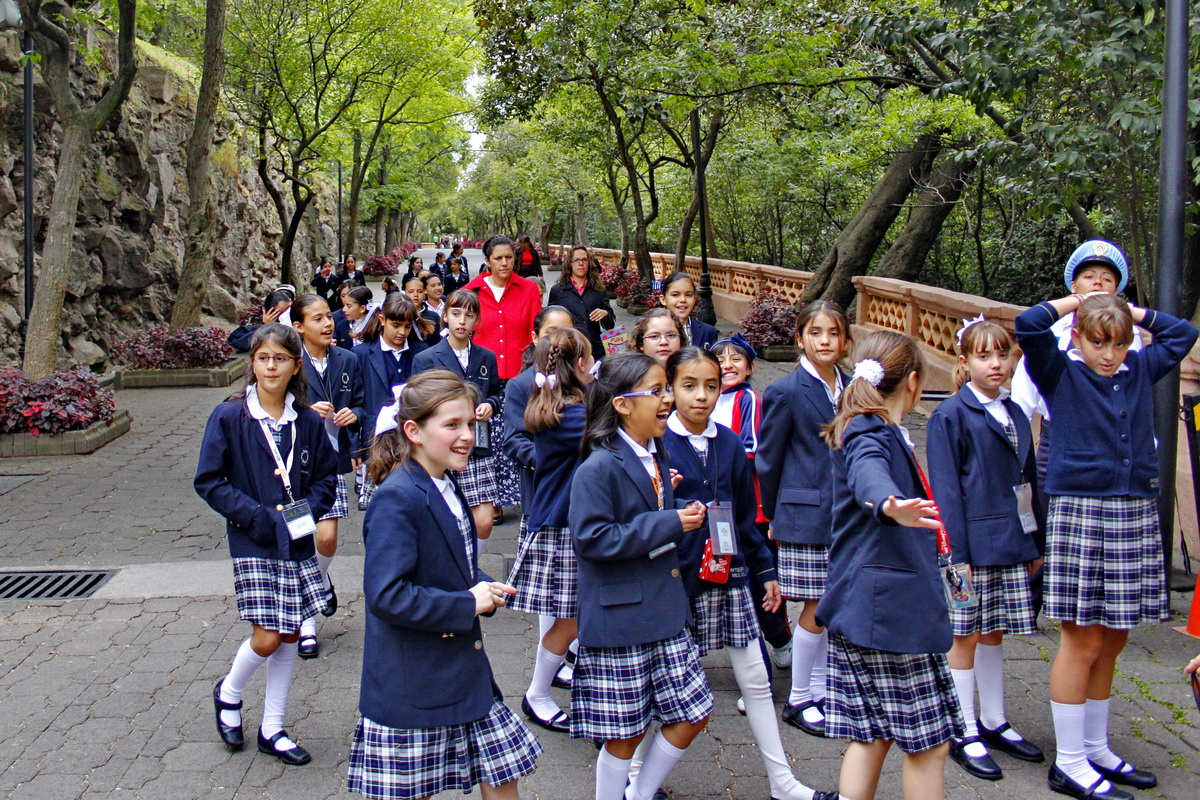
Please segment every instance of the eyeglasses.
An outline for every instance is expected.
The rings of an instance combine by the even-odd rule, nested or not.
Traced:
[[[617,396],[620,397],[631,398],[647,396],[651,396],[658,397],[665,391],[661,388],[656,388],[654,389],[642,391],[625,393]]]
[[[586,258],[579,259],[572,259],[571,262],[573,264],[586,264],[590,263],[590,260]]]
[[[254,359],[255,363],[262,366],[267,366],[273,363],[278,366],[285,366],[289,363],[294,363],[297,359],[291,356],[283,355],[269,356],[271,355],[257,355]]]
[[[661,334],[655,333],[653,334],[647,334],[643,337],[644,341],[655,343],[662,341],[670,342],[677,341],[681,338],[678,333],[671,333]]]

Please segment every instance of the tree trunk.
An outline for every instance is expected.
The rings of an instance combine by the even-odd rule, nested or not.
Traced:
[[[682,270],[686,262],[687,251],[689,246],[692,228],[700,209],[700,198],[698,192],[693,191],[691,201],[681,221],[679,235],[675,253],[675,270]],[[711,238],[708,243],[711,245]]]
[[[344,249],[345,253],[355,253],[359,219],[360,195],[365,179],[367,165],[362,162],[362,137],[360,131],[356,129],[353,133],[353,158],[351,182],[348,207],[348,223]]]
[[[539,244],[542,251],[548,253],[550,252],[550,234],[555,224],[558,210],[557,206],[551,209],[549,215],[543,223],[538,233]]]
[[[575,243],[584,247],[589,247],[589,242],[586,224],[586,193],[576,192],[576,198],[575,221]]]
[[[385,226],[385,251],[390,254],[398,245],[397,241],[398,233],[398,222],[399,212],[395,211],[388,212],[387,222]]]
[[[841,231],[801,297],[801,303],[819,299],[831,300],[843,308],[848,308],[856,293],[852,283],[852,277],[865,274],[875,253],[918,181],[928,173],[930,164],[940,149],[936,132],[920,135],[912,147],[898,152],[851,222]]]
[[[224,42],[226,0],[207,0],[202,77],[191,136],[186,153],[186,175],[189,199],[185,222],[186,240],[178,293],[171,319],[171,328],[175,330],[199,325],[201,309],[211,275],[215,242],[213,231],[215,209],[211,194],[210,177],[212,137],[220,91],[225,71]]]
[[[274,206],[280,225],[281,238],[288,229],[290,220],[283,195],[281,189],[275,184],[270,175],[268,156],[266,144],[267,131],[265,127],[260,127],[257,166],[257,172]]]
[[[297,285],[293,265],[293,254],[296,237],[308,207],[315,195],[311,191],[306,192],[297,192],[295,196],[295,206],[283,238],[280,269],[280,282],[288,284]]]
[[[873,273],[877,276],[912,281],[917,279],[929,253],[937,239],[944,223],[959,201],[975,162],[945,158],[936,167],[930,182],[921,188],[917,202],[900,234],[893,243]]]

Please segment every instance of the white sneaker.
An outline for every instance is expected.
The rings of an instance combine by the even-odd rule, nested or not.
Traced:
[[[790,669],[792,661],[792,642],[789,640],[784,646],[778,647],[768,647],[774,666],[779,669]]]

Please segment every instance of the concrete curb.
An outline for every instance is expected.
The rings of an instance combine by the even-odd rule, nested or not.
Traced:
[[[225,387],[230,385],[245,373],[247,358],[243,353],[227,360],[217,367],[188,369],[159,369],[147,370],[131,369],[119,370],[113,373],[112,388],[118,389],[176,387],[189,386]]]
[[[0,434],[0,458],[46,456],[78,455],[92,453],[130,430],[132,418],[127,410],[117,410],[111,423],[98,422],[84,430],[50,434],[33,435],[28,433]]]

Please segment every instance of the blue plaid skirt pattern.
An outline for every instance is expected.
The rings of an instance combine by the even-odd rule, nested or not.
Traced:
[[[903,752],[920,752],[966,735],[962,713],[945,654],[896,654],[858,647],[839,635],[830,633],[829,640],[825,731],[828,737],[867,743],[881,739],[893,739]]]
[[[364,508],[369,505],[370,500],[379,487],[369,477],[364,479],[358,499],[359,502]]]
[[[700,658],[712,651],[727,647],[736,648],[746,647],[761,636],[761,631],[748,585],[729,587],[707,588],[698,595],[689,599],[692,609],[694,622],[691,630]]]
[[[979,597],[979,604],[969,609],[950,608],[950,617],[953,635],[960,636],[981,633],[985,634],[999,631],[1020,635],[1031,635],[1036,632],[1036,616],[1034,612],[1027,570],[1023,564],[1008,566],[971,566],[971,582]]]
[[[570,720],[570,737],[605,741],[631,738],[646,732],[654,719],[666,724],[685,721],[697,724],[707,718],[713,711],[713,696],[690,634],[686,630],[671,638],[634,646],[610,648],[580,648],[573,677]]]
[[[348,495],[345,480],[342,475],[338,475],[337,478],[335,501],[329,512],[319,519],[323,520],[348,518],[349,514]]]
[[[495,456],[479,456],[472,454],[465,469],[459,472],[452,473],[456,484],[467,500],[467,505],[472,507],[486,503],[496,503],[498,494]]]
[[[233,558],[235,588],[240,619],[252,622],[266,629],[286,634],[297,631],[303,621],[316,615],[325,605],[325,591],[316,556],[300,562],[253,557]]]
[[[1151,499],[1124,497],[1092,497],[1052,496],[1050,501],[1047,531],[1045,614],[1050,619],[1071,621],[1082,626],[1098,624],[1114,629],[1132,629],[1141,624],[1153,624],[1169,619],[1168,599],[1165,585],[1163,556],[1156,502]]]
[[[522,538],[508,584],[517,589],[517,594],[507,601],[507,607],[518,612],[538,614],[563,619],[575,619],[578,614],[578,567],[570,530],[566,527],[548,527]]]
[[[522,468],[505,454],[502,447],[498,446],[500,433],[504,428],[504,414],[502,409],[491,417],[491,430],[494,434],[493,445],[493,454],[496,464],[496,493],[495,505],[503,507],[513,507],[523,504],[520,492],[522,476]]]
[[[497,699],[486,717],[469,723],[426,729],[396,729],[379,724],[368,718],[361,718],[355,731],[349,756],[347,789],[370,798],[386,800],[430,797],[444,791],[458,790],[466,794],[477,784],[486,783],[496,788],[532,773],[542,749],[538,741],[510,709]]]
[[[794,600],[822,598],[826,590],[829,554],[829,547],[825,545],[784,542],[777,542],[777,573],[781,592],[786,598]]]

